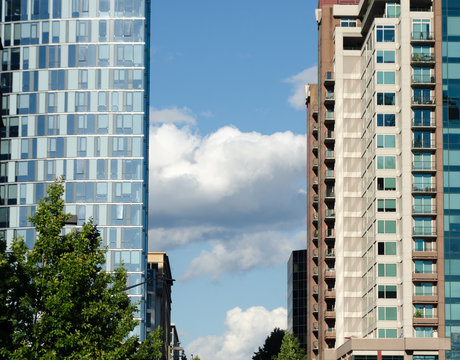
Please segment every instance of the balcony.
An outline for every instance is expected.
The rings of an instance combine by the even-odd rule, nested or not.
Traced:
[[[335,240],[335,233],[334,229],[329,229],[324,232],[324,234],[325,240],[328,241]]]
[[[328,111],[324,113],[324,122],[326,125],[330,125],[334,124],[335,120],[335,116],[334,112],[330,111]]]
[[[325,216],[325,220],[334,220],[335,218],[335,209],[325,209],[324,216]]]
[[[324,271],[324,275],[325,279],[335,279],[336,277],[336,272],[334,268],[330,268]]]
[[[318,313],[318,304],[313,304],[312,311],[315,315],[316,314]]]
[[[319,326],[318,327],[318,322],[313,322],[312,326],[313,330],[313,331],[318,332]]]
[[[331,289],[333,290],[325,290],[324,293],[324,298],[327,299],[335,299],[336,297],[335,289]]]
[[[318,258],[319,250],[317,249],[313,249],[312,254],[313,259],[317,260]]]
[[[412,54],[411,60],[411,64],[415,66],[420,65],[434,65],[435,63],[435,55],[433,54]]]
[[[319,200],[319,196],[318,195],[314,195],[312,199],[313,200],[313,204],[318,204]]]
[[[313,240],[316,241],[318,240],[319,233],[318,230],[314,230],[312,234]]]
[[[315,104],[311,106],[311,112],[312,116],[317,116],[318,114],[318,110],[319,108],[317,104]]]
[[[432,326],[438,326],[439,324],[439,319],[436,317],[428,317],[418,316],[417,312],[416,314],[415,312],[413,319],[413,325]]]
[[[432,108],[436,106],[435,96],[428,96],[424,97],[420,96],[415,96],[411,98],[411,104],[413,108]]]
[[[412,150],[415,151],[425,150],[429,150],[433,151],[436,150],[436,143],[434,139],[423,140],[421,139],[414,139],[412,142]]]
[[[325,196],[325,200],[328,201],[334,201],[335,199],[335,192],[330,190],[326,190]]]
[[[335,260],[335,250],[336,249],[333,248],[325,250],[325,259],[328,260]]]
[[[311,147],[312,145],[312,150],[313,152],[317,152],[318,150],[318,141],[314,140],[311,144],[312,144]]]
[[[423,44],[434,44],[435,40],[434,37],[434,33],[422,32],[415,32],[411,34],[411,43],[416,44],[416,43]]]
[[[331,181],[335,180],[335,174],[333,169],[329,169],[324,172],[324,177],[325,181]]]
[[[417,216],[436,216],[436,210],[437,212],[436,205],[413,205],[412,211],[412,215]]]
[[[318,267],[314,267],[312,270],[312,273],[313,277],[317,278],[319,274]]]
[[[327,143],[333,143],[335,140],[335,136],[334,131],[330,130],[329,130],[324,133],[324,142]]]
[[[412,164],[412,171],[418,173],[435,173],[436,171],[436,162],[434,161],[414,161]]]
[[[427,130],[435,130],[436,126],[435,120],[434,118],[424,119],[419,119],[413,118],[412,121],[412,128],[414,129]]]
[[[313,350],[317,351],[318,349],[318,341],[313,341],[312,348],[313,346]]]
[[[314,124],[312,126],[312,134],[316,137],[317,137],[318,131],[318,125]]]
[[[318,293],[318,285],[314,285],[312,290],[313,294],[314,295],[316,295],[317,297]]]
[[[335,154],[334,150],[326,150],[324,154],[325,163],[330,163],[335,161]]]
[[[422,237],[436,237],[437,233],[436,229],[431,227],[414,226],[413,229],[413,236]]]
[[[413,184],[412,189],[412,193],[417,194],[435,194],[436,192],[436,184],[433,183],[429,185],[417,184]]]
[[[333,105],[334,105],[335,101],[334,93],[332,92],[326,92],[324,95],[324,103],[326,106]]]
[[[439,300],[437,294],[433,293],[435,294],[425,294],[427,295],[421,294],[414,294],[413,297],[412,301],[413,303],[432,304],[438,303]]]
[[[434,272],[430,273],[423,273],[414,271],[412,275],[412,280],[415,281],[423,281],[436,282],[437,280],[437,273]]]
[[[318,177],[313,177],[312,182],[312,187],[315,187],[315,189],[318,185]]]
[[[334,319],[336,318],[336,314],[335,310],[326,310],[325,313],[325,319]]]
[[[315,169],[317,170],[319,164],[319,160],[317,159],[313,159],[312,163],[312,167],[315,171]]]
[[[332,72],[326,72],[324,75],[324,86],[333,86],[335,84],[335,80],[334,73]]]
[[[330,328],[324,331],[324,336],[326,340],[335,339],[336,337],[336,333],[335,328]]]
[[[435,77],[431,75],[413,75],[412,78],[411,83],[412,85],[416,85],[418,87],[426,85],[427,86],[434,86],[436,82],[435,79]]]

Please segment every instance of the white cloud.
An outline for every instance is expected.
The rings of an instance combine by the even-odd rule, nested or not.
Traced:
[[[263,232],[238,234],[230,241],[212,241],[212,248],[211,252],[203,250],[200,255],[191,261],[184,276],[184,280],[203,275],[211,275],[215,281],[222,273],[243,272],[258,267],[268,267],[286,264],[290,254],[293,249],[298,249],[305,248],[306,244],[306,234],[304,230],[292,236],[286,236],[280,232],[270,231]]]
[[[287,316],[287,312],[285,308],[278,308],[270,311],[261,306],[254,306],[244,311],[240,308],[236,307],[228,311],[226,315],[226,324],[228,329],[222,336],[210,336],[199,338],[190,343],[186,348],[186,354],[192,353],[199,356],[201,360],[245,360],[250,359],[259,346],[262,346],[265,339],[275,327],[286,329]]]
[[[156,228],[207,226],[219,227],[236,226],[241,227],[263,225],[284,229],[301,225],[305,215],[305,194],[302,190],[305,185],[305,171],[306,145],[304,136],[287,132],[264,135],[255,132],[244,133],[233,127],[224,127],[205,137],[196,134],[188,127],[179,128],[172,124],[164,124],[158,127],[152,127],[150,138],[150,208],[151,224]]]
[[[316,83],[317,79],[317,66],[313,66],[302,71],[297,74],[290,77],[284,80],[285,82],[292,83],[293,85],[292,95],[288,99],[289,104],[294,108],[298,110],[305,110],[305,93],[304,86],[309,83]]]
[[[196,118],[190,109],[186,107],[181,108],[173,107],[174,108],[160,109],[151,108],[150,113],[150,118],[152,123],[163,124],[196,124]]]

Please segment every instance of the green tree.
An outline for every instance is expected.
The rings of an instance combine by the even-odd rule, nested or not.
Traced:
[[[10,269],[14,275],[9,283],[0,278],[1,296],[7,296],[20,285],[28,285],[7,303],[7,307],[0,320],[8,326],[8,341],[1,342],[0,354],[9,359],[105,359],[109,360],[124,359],[143,360],[160,358],[156,349],[161,343],[156,332],[140,346],[137,337],[129,337],[129,333],[133,330],[137,323],[133,316],[136,310],[125,291],[127,274],[123,267],[117,268],[114,273],[108,273],[103,270],[106,249],[101,248],[101,238],[95,224],[90,220],[79,229],[63,235],[64,224],[71,214],[65,214],[63,197],[64,187],[62,179],[51,185],[47,191],[47,196],[39,202],[35,215],[31,219],[38,234],[33,248],[28,253],[22,239],[15,240],[11,255],[0,250],[0,266]],[[19,319],[11,312],[15,309],[19,309]],[[143,355],[147,350],[151,351],[149,358]]]
[[[280,350],[284,335],[285,331],[278,328],[275,328],[265,340],[263,347],[259,347],[257,352],[255,352],[252,358],[254,360],[271,360],[273,356],[276,356]]]
[[[158,327],[155,331],[149,333],[145,341],[141,344],[136,352],[131,360],[153,360],[160,359],[162,355],[162,337],[163,331],[161,327]]]
[[[306,360],[307,358],[302,348],[300,347],[298,339],[295,336],[288,332],[286,332],[283,338],[280,350],[277,356],[272,359],[277,360]]]

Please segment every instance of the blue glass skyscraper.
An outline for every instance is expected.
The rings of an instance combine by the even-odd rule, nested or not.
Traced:
[[[15,236],[23,236],[29,246],[33,244],[35,234],[28,217],[34,213],[37,202],[42,198],[48,184],[61,175],[65,178],[66,211],[77,216],[78,225],[92,217],[101,232],[104,246],[108,246],[106,269],[111,270],[123,263],[129,273],[129,286],[145,280],[146,265],[147,227],[149,68],[148,44],[149,40],[149,0],[1,0],[0,31],[3,44],[1,81],[2,91],[2,120],[0,127],[0,239],[10,243]],[[139,318],[145,320],[145,286],[137,286],[128,291],[134,303],[140,301]],[[145,326],[143,321],[136,331],[143,339]]]

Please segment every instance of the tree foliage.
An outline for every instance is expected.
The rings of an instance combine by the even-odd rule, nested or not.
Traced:
[[[0,244],[0,323],[1,327],[0,356],[6,359],[129,359],[138,360],[159,358],[156,348],[161,346],[161,339],[156,332],[140,346],[137,338],[128,336],[137,323],[133,316],[136,310],[125,291],[127,274],[122,267],[117,268],[113,274],[103,270],[105,259],[105,249],[101,248],[101,240],[99,232],[91,220],[84,224],[81,229],[63,235],[63,228],[70,215],[64,213],[64,186],[62,181],[57,181],[47,189],[47,196],[39,202],[35,215],[30,219],[38,234],[33,248],[28,251],[22,239],[15,239],[11,251],[5,251],[5,244]],[[151,353],[146,356],[147,349]]]
[[[277,355],[280,350],[284,335],[285,331],[278,328],[275,328],[265,340],[263,347],[259,347],[257,352],[255,352],[252,358],[254,360],[272,360],[272,357]]]
[[[307,358],[302,348],[300,347],[298,339],[292,334],[288,332],[286,332],[283,338],[280,350],[277,356],[272,359],[277,360],[306,360]]]

